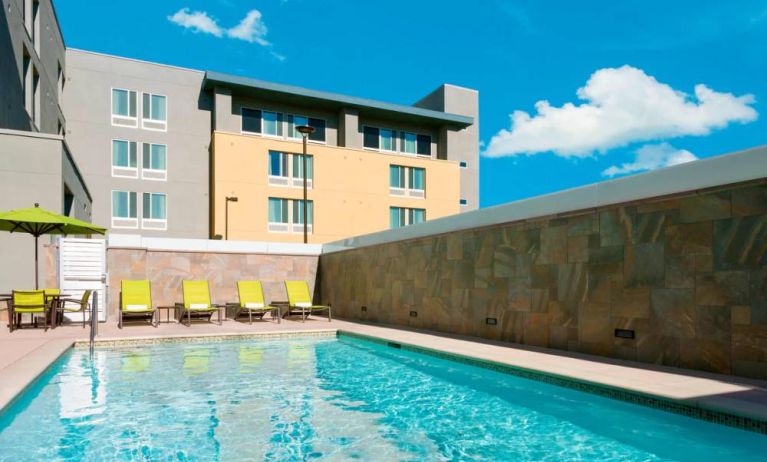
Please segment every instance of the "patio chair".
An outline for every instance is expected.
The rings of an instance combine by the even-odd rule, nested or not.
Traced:
[[[90,305],[89,301],[93,290],[91,289],[85,290],[81,299],[68,298],[60,300],[60,304],[61,322],[63,322],[63,315],[66,313],[75,313],[82,312],[82,327],[85,328],[86,324],[86,315],[90,310]],[[76,304],[75,306],[67,306],[67,303]]]
[[[222,324],[220,307],[211,303],[208,281],[204,280],[182,280],[183,303],[176,304],[179,319],[183,322],[184,314],[187,318],[187,326],[191,326],[192,317],[201,318],[207,317],[207,319],[210,323],[214,312],[218,312],[218,324]]]
[[[239,304],[234,315],[235,321],[241,314],[247,314],[249,319],[249,323],[252,324],[254,314],[258,319],[262,319],[267,312],[271,312],[272,318],[275,318],[275,310],[277,313],[276,319],[279,324],[280,318],[279,308],[266,305],[262,285],[260,281],[257,280],[253,281],[238,281],[237,284],[239,300]]]
[[[307,281],[285,281],[285,285],[288,298],[288,307],[285,316],[300,314],[302,317],[302,323],[310,315],[315,312],[327,311],[328,315],[328,322],[332,321],[332,313],[330,305],[313,305],[312,298]]]
[[[37,325],[36,314],[42,314],[44,319],[44,325],[45,331],[47,331],[49,319],[49,313],[50,305],[46,302],[45,291],[41,290],[19,291],[13,290],[9,313],[9,329],[11,333],[16,328],[21,328],[21,318],[23,314],[31,314],[32,318],[31,324]]]
[[[133,318],[138,317],[149,318],[151,324],[156,328],[159,320],[156,314],[156,310],[152,304],[150,282],[147,280],[121,280],[120,306],[118,326],[121,330],[124,318]]]

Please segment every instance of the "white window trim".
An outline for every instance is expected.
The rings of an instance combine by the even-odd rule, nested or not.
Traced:
[[[169,102],[169,98],[164,94],[148,92],[145,91],[140,93],[142,98],[136,98],[141,100],[141,112],[137,111],[137,116],[141,113],[141,128],[150,131],[167,132],[168,126],[168,120],[170,115]],[[165,100],[165,113],[166,117],[165,120],[153,119],[151,117],[151,106],[152,96],[162,96]],[[143,97],[144,93],[150,95],[149,102],[150,100],[150,118],[143,118]],[[156,124],[162,124],[163,128],[145,127],[145,122]],[[136,105],[139,106],[138,100]]]
[[[110,149],[109,147],[110,154],[111,176],[117,178],[128,178],[135,179],[139,177],[138,171],[140,163],[138,149],[138,143],[137,143],[136,163],[136,167],[123,167],[114,165],[114,143],[115,141],[128,143],[128,155],[130,161],[130,145],[131,141],[119,138],[112,138],[110,141]],[[115,170],[117,170],[125,172],[125,174],[121,174]]]
[[[168,201],[168,194],[159,192],[143,192],[141,195],[141,211],[140,215],[141,219],[141,225],[142,229],[157,231],[163,231],[167,230],[169,212]],[[151,210],[151,195],[164,195],[166,208],[165,213],[166,217],[165,219],[143,218],[143,194],[150,194],[150,212]],[[140,209],[137,206],[137,215]],[[152,224],[155,224],[159,226],[151,226]],[[145,226],[149,224],[150,226]]]
[[[167,181],[169,157],[167,144],[159,143],[141,143],[141,155],[140,153],[141,161],[141,179],[151,181]],[[151,158],[151,145],[158,145],[165,146],[165,150],[166,160],[165,158],[166,167],[164,170],[158,169],[146,168],[143,164],[143,145],[150,145],[150,160]],[[152,177],[151,174],[148,178],[145,174],[145,172],[150,174],[154,173],[157,174],[157,177]],[[137,164],[139,163],[137,159]]]
[[[139,217],[141,214],[141,212],[138,201],[139,199],[139,193],[135,191],[117,190],[110,190],[110,206],[111,224],[111,228],[116,229],[138,229],[139,225]],[[128,193],[128,197],[130,201],[130,193],[136,193],[136,212],[137,216],[135,218],[131,217],[114,217],[114,202],[113,197],[115,192],[121,192]],[[136,224],[132,226],[125,226],[115,225],[115,220],[127,222],[132,220]],[[128,208],[130,209],[130,205]]]
[[[138,128],[138,118],[141,111],[141,104],[138,91],[119,87],[110,87],[110,105],[109,109],[111,126],[127,128]],[[126,116],[115,114],[113,113],[114,101],[114,90],[128,91],[128,104],[130,104],[130,92],[133,91],[136,95],[136,116]],[[121,120],[132,121],[134,125],[120,124],[115,124],[115,120],[116,118]],[[130,108],[128,112],[130,113]]]

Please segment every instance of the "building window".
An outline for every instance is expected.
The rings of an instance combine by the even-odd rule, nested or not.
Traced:
[[[137,127],[137,95],[135,91],[120,89],[112,89],[112,124],[122,126]]]
[[[293,224],[301,225],[300,231],[296,231],[294,228],[294,232],[302,232],[303,228],[303,214],[304,212],[303,208],[304,200],[292,200],[293,216]],[[313,225],[313,201],[309,200],[308,202],[307,215],[307,222],[309,228]]]
[[[383,151],[395,151],[395,132],[392,130],[384,129],[380,129],[380,149]]]
[[[288,154],[281,152],[273,151],[269,151],[269,168],[268,175],[274,177],[281,177],[288,178]]]
[[[245,133],[254,133],[261,134],[261,111],[253,109],[245,108],[241,108],[241,131]]]
[[[413,190],[424,191],[425,189],[425,169],[421,168],[411,167],[409,169],[409,188]]]
[[[282,114],[274,112],[262,111],[262,134],[272,136],[282,136]]]
[[[142,113],[142,128],[146,129],[163,131],[167,129],[167,101],[166,96],[148,93],[143,93],[142,104],[143,108]]]
[[[390,188],[397,188],[406,189],[406,167],[394,165],[390,165]]]
[[[158,193],[143,193],[142,210],[142,229],[163,230],[167,229],[167,198],[166,194]]]
[[[461,169],[462,168],[467,168],[468,166],[467,162],[465,161],[460,161],[459,165]]]
[[[142,164],[142,178],[152,180],[167,180],[167,146],[162,144],[143,143]]]
[[[431,156],[431,137],[428,135],[422,135],[418,134],[417,137],[417,155]]]
[[[123,140],[112,140],[112,176],[135,178],[138,176],[137,161],[137,148],[136,143]]]
[[[276,198],[270,197],[268,200],[268,231],[273,232],[289,232],[288,199]]]
[[[414,224],[425,222],[425,209],[396,207],[390,207],[390,228],[394,229]]]
[[[460,199],[459,202],[460,205],[468,205],[468,203],[467,199]]]
[[[416,167],[409,167],[394,165],[390,165],[390,195],[402,197],[406,196],[418,198],[423,198],[425,195],[425,169]]]
[[[391,152],[396,151],[396,131],[388,129],[364,126],[363,129],[363,147],[365,148]]]
[[[402,135],[403,140],[402,151],[406,153],[412,154],[416,154],[417,148],[417,135],[413,133],[403,132],[403,137]]]
[[[380,145],[379,132],[379,128],[365,126],[363,129],[363,147],[365,148],[378,150]]]
[[[40,19],[40,4],[39,0],[32,0],[32,37],[33,45],[39,57],[40,55],[41,46],[42,40],[41,34]]]
[[[323,119],[313,118],[297,115],[287,115],[287,121],[288,125],[287,132],[287,138],[302,139],[302,134],[297,131],[296,127],[306,125],[313,127],[315,131],[309,135],[308,140],[315,142],[322,143],[326,142],[326,121]]]
[[[112,191],[112,228],[138,228],[137,217],[137,193],[126,191]]]
[[[293,154],[292,156],[293,160],[292,164],[292,177],[298,179],[303,180],[304,177],[303,172],[303,154]],[[307,168],[307,181],[313,180],[313,156],[308,154],[306,160]]]

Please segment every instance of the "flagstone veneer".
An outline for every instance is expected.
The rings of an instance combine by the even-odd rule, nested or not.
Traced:
[[[569,214],[466,230],[321,255],[321,300],[332,305],[335,314],[346,318],[410,326],[451,333],[735,375],[767,378],[767,181],[762,180],[665,198],[659,198]],[[615,338],[617,328],[634,330],[636,339]],[[497,318],[497,325],[487,325],[486,318]]]
[[[284,284],[285,280],[307,280],[313,289],[316,280],[318,256],[194,252],[117,248],[109,248],[107,252],[107,262],[109,270],[109,314],[114,320],[118,310],[121,279],[150,279],[152,288],[152,301],[157,306],[171,306],[175,303],[183,301],[181,287],[183,279],[199,279],[209,281],[212,303],[238,302],[236,284],[238,280],[261,280],[267,302],[287,300]]]

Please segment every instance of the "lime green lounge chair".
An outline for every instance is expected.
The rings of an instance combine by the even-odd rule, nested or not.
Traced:
[[[262,319],[267,312],[271,313],[272,319],[276,319],[280,324],[280,313],[279,308],[267,305],[265,299],[261,282],[257,280],[253,281],[238,281],[237,286],[239,299],[239,303],[233,319],[237,320],[240,315],[247,314],[249,319],[249,323],[252,324],[254,314],[257,319]]]
[[[36,314],[42,314],[44,319],[44,325],[45,331],[47,331],[49,318],[49,310],[50,306],[46,301],[45,290],[21,291],[13,290],[9,314],[9,329],[11,332],[15,329],[21,328],[21,319],[23,314],[31,314],[32,318],[32,324],[37,325]]]
[[[159,320],[156,315],[156,311],[152,304],[150,282],[147,280],[121,280],[120,307],[118,326],[122,330],[123,318],[136,317],[149,318],[150,323],[156,328]]]
[[[218,324],[222,325],[221,312],[220,307],[211,303],[209,286],[207,280],[199,280],[195,281],[189,280],[182,280],[183,303],[176,305],[180,321],[182,321],[185,314],[187,318],[187,325],[191,326],[192,317],[199,318],[203,318],[207,317],[207,321],[211,321],[214,312],[218,312]]]
[[[285,285],[287,293],[289,306],[285,316],[301,314],[303,323],[309,315],[315,312],[327,311],[328,315],[328,322],[332,321],[332,314],[330,305],[313,305],[312,298],[309,289],[307,281],[285,281]]]

